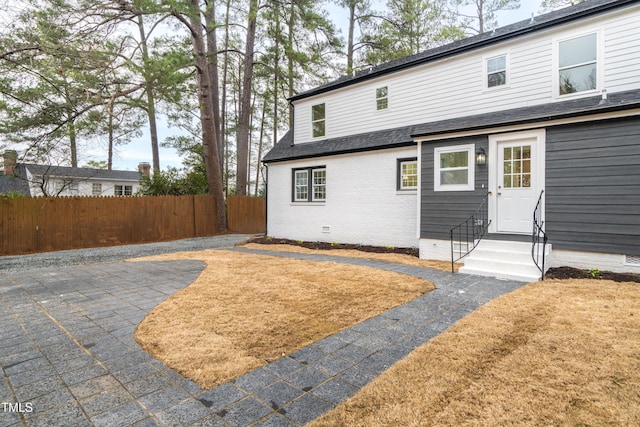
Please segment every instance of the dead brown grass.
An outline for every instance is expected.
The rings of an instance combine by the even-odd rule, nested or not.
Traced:
[[[280,251],[287,252],[304,253],[321,254],[345,257],[377,260],[386,262],[403,264],[446,271],[451,271],[451,261],[428,260],[420,259],[410,255],[390,253],[383,253],[365,252],[353,249],[332,249],[328,250],[316,249],[311,249],[293,245],[283,244],[273,244],[267,245],[256,243],[248,243],[241,246],[251,249]],[[455,263],[454,268],[457,273],[459,267],[464,264]]]
[[[207,267],[195,282],[154,308],[138,327],[135,334],[137,343],[156,358],[206,389],[211,388],[341,330],[412,299],[434,288],[432,284],[410,276],[363,267],[321,262],[313,262],[217,250],[177,253],[138,259],[149,260],[198,259],[206,261]]]
[[[342,425],[357,426],[532,426],[545,425],[572,426],[640,426],[640,288],[639,284],[584,280],[535,282],[492,302],[461,320],[449,330],[415,351],[343,404],[314,423],[313,427]]]

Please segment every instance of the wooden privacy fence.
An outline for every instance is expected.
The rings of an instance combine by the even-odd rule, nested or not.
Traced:
[[[219,234],[215,214],[216,209],[213,197],[206,195],[191,196],[97,197],[29,198],[0,199],[0,255],[12,255],[70,249],[154,242]],[[266,230],[266,204],[264,199],[230,196],[228,200],[229,231],[243,233],[260,233]],[[238,209],[248,209],[249,213],[243,212]]]

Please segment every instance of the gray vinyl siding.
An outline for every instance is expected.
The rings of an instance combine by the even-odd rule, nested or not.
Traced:
[[[421,202],[420,238],[449,240],[449,230],[469,218],[477,209],[488,190],[488,166],[475,166],[475,191],[434,192],[434,147],[475,144],[475,151],[482,147],[488,154],[488,136],[473,136],[473,137],[461,138],[426,143],[422,143],[421,156]]]
[[[560,249],[640,255],[640,117],[629,118],[569,125],[548,128],[546,136],[546,231],[554,248]]]

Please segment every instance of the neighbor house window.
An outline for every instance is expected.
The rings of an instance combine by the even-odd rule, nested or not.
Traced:
[[[559,95],[563,95],[597,89],[597,33],[586,35],[558,42],[558,65]]]
[[[325,126],[325,103],[312,106],[312,133],[313,137],[321,137],[325,136],[326,131]]]
[[[93,183],[92,186],[92,195],[95,196],[100,196],[102,193],[102,184],[100,183]]]
[[[114,188],[114,195],[119,196],[117,195],[123,196],[132,195],[132,186],[130,185],[115,185]]]
[[[73,195],[78,195],[79,193],[79,184],[77,183],[69,183],[68,189],[70,194]]]
[[[486,61],[486,75],[487,73],[486,82],[487,88],[491,88],[506,85],[507,81],[507,55],[502,55],[497,57],[489,58]]]
[[[385,86],[376,89],[376,106],[377,110],[383,110],[388,108],[388,88],[389,87]]]
[[[475,171],[474,154],[474,144],[469,145],[449,147],[436,147],[434,150],[434,191],[470,191],[474,190],[474,175]]]
[[[322,202],[326,200],[326,169],[323,167],[312,167],[314,168],[294,169],[293,172],[293,196],[292,198],[294,202]]]
[[[407,159],[398,159],[398,190],[416,190],[418,186],[418,173],[417,158],[409,158]]]

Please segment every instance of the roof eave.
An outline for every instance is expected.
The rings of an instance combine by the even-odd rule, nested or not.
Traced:
[[[416,59],[416,60],[376,71],[374,70],[369,73],[354,77],[350,79],[318,87],[293,96],[288,98],[289,103],[321,94],[396,72],[464,53],[497,43],[556,26],[576,20],[614,10],[637,2],[637,0],[624,0],[619,2],[603,4],[582,10],[578,9],[575,13],[564,15],[560,17],[508,32],[474,42],[455,48],[431,55]],[[511,25],[517,25],[517,23]]]

